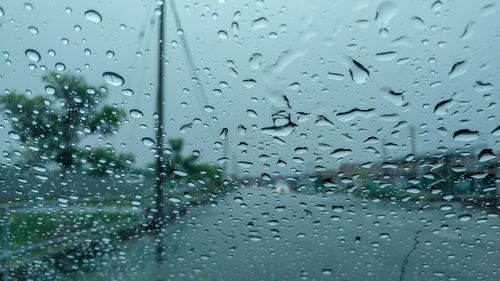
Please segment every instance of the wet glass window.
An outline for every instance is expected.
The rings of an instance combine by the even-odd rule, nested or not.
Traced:
[[[427,0],[403,1],[293,1],[249,0],[68,1],[0,0],[0,280],[500,280],[500,127],[499,104],[500,35],[499,2],[492,0],[468,1]]]

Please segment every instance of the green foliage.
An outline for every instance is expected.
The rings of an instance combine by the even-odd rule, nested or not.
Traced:
[[[117,170],[121,171],[124,170],[129,169],[130,164],[132,164],[134,160],[134,155],[131,153],[124,154],[124,153],[117,154],[113,149],[109,148],[101,148],[99,147],[88,150],[80,151],[79,150],[78,155],[81,159],[85,159],[86,166],[89,166],[89,173],[94,175],[98,175],[111,174]]]
[[[219,167],[203,163],[199,163],[199,155],[194,155],[184,156],[181,154],[184,144],[183,139],[180,138],[174,139],[167,140],[171,149],[171,154],[164,154],[164,175],[167,180],[174,180],[175,182],[179,182],[183,181],[196,183],[205,186],[211,186],[220,185],[221,181],[221,174]],[[184,177],[183,173],[187,174]]]
[[[93,173],[102,174],[109,169],[124,169],[134,158],[130,155],[115,154],[111,149],[94,148],[89,151],[83,149],[78,146],[82,138],[95,134],[106,136],[116,133],[126,115],[123,109],[113,106],[102,104],[103,100],[107,97],[107,89],[103,86],[95,87],[87,84],[83,77],[70,74],[61,74],[53,72],[42,77],[42,81],[46,83],[46,94],[33,96],[18,93],[14,90],[8,94],[0,96],[0,108],[4,110],[4,115],[9,121],[12,128],[19,136],[19,140],[26,148],[23,155],[25,162],[42,162],[54,161],[63,169],[76,168],[86,164]],[[104,163],[114,163],[105,167]]]

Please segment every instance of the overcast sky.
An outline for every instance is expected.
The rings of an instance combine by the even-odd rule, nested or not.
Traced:
[[[175,1],[184,30],[178,30],[168,0],[166,30],[165,122],[167,138],[182,137],[187,141],[186,151],[200,150],[204,162],[215,162],[223,156],[221,129],[227,128],[230,163],[241,161],[252,162],[253,166],[241,165],[239,171],[292,174],[295,170],[311,171],[316,164],[333,169],[342,163],[380,161],[384,150],[387,157],[403,157],[410,153],[410,125],[415,128],[417,153],[436,153],[441,146],[450,150],[467,145],[492,148],[497,153],[499,137],[490,133],[500,125],[498,114],[500,74],[500,27],[498,7],[494,1],[445,1],[441,4],[428,1],[215,1]],[[121,151],[135,152],[139,166],[152,161],[152,152],[140,140],[145,137],[153,137],[153,116],[157,82],[157,1],[30,1],[27,7],[23,1],[1,0],[0,5],[0,53],[0,87],[3,94],[12,88],[37,94],[45,92],[39,77],[63,63],[66,70],[84,75],[90,84],[105,84],[102,74],[109,71],[117,73],[126,80],[122,86],[107,85],[111,93],[107,102],[144,112],[143,118],[130,118],[116,136],[100,142],[94,137],[85,142],[99,146],[108,142]],[[462,128],[478,132],[478,138],[468,142],[453,138],[454,133]],[[197,72],[195,83],[184,53],[185,46],[181,34],[187,39]],[[8,135],[8,122],[0,130],[1,150],[8,149],[7,141],[15,143]],[[27,49],[37,50],[42,58],[33,62],[24,54]],[[87,10],[96,10],[103,20],[85,16]],[[335,158],[329,154],[337,149],[352,150],[351,154],[338,152]],[[273,124],[272,114],[280,111],[282,116]],[[122,89],[133,89],[133,96],[122,95]],[[436,111],[436,104],[451,99]],[[242,152],[241,142],[247,143],[246,154]],[[287,163],[284,168],[277,165],[279,159]],[[290,123],[282,118],[289,115]]]

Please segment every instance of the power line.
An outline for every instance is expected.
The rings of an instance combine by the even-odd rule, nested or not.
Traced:
[[[182,43],[184,46],[183,50],[187,61],[188,69],[192,77],[196,78],[197,82],[198,80],[200,84],[199,88],[195,83],[194,89],[200,93],[195,95],[200,106],[205,105],[209,105],[208,99],[202,83],[200,78],[197,72],[192,54],[187,40],[185,34],[186,33],[182,25],[174,0],[170,0],[171,7],[176,25],[182,32],[180,35]],[[218,133],[214,132],[210,126],[209,132],[216,138],[218,137]],[[206,119],[210,120],[209,115],[208,117],[203,108],[200,110]],[[214,123],[218,130],[220,129],[218,125]]]

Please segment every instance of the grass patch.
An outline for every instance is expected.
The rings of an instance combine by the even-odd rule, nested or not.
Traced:
[[[138,214],[113,214],[97,213],[89,214],[81,213],[59,212],[14,212],[10,213],[9,233],[8,237],[9,241],[9,247],[10,251],[32,246],[38,243],[58,238],[68,234],[83,230],[91,230],[96,227],[114,222],[123,220],[124,224],[131,221]],[[4,233],[0,229],[0,236]]]

